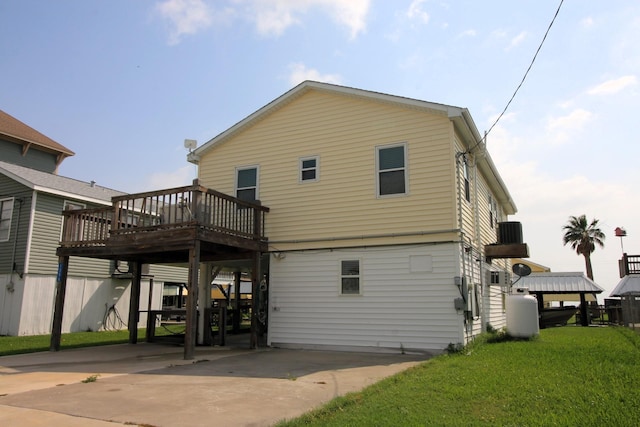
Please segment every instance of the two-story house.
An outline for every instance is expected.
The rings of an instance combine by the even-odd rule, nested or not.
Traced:
[[[516,252],[499,255],[495,249],[496,231],[517,209],[487,150],[468,110],[462,108],[307,80],[191,152],[188,160],[197,164],[200,184],[246,200],[258,200],[270,208],[265,231],[269,245],[268,280],[268,345],[281,347],[441,351],[451,345],[464,344],[490,325],[496,329],[505,326],[504,303],[505,287],[490,282],[491,273],[509,269],[509,261],[501,258],[528,256],[525,245],[514,245]]]
[[[65,158],[74,155],[72,151],[6,113],[0,110],[0,335],[23,335],[46,334],[51,332],[59,262],[55,249],[60,245],[63,220],[62,210],[111,206],[112,197],[125,194],[90,182],[85,182],[57,175],[58,166]],[[127,327],[131,278],[127,264],[111,260],[84,258],[76,258],[69,269],[69,282],[62,328],[65,332],[107,329],[122,329]],[[141,310],[161,308],[163,283],[185,283],[187,274],[184,268],[152,265],[149,269],[143,282]],[[144,313],[140,320],[144,326]]]

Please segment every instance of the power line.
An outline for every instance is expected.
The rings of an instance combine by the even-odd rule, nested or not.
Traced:
[[[494,122],[490,127],[485,133],[482,139],[479,141],[470,149],[466,152],[471,151],[471,150],[486,140],[487,136],[493,129],[497,124],[506,112],[518,92],[524,83],[532,67],[535,62],[540,51],[558,15],[563,4],[564,0],[560,0],[559,5],[533,57],[528,67],[516,89],[504,108],[500,114]]]

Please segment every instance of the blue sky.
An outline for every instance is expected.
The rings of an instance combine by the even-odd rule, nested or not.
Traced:
[[[409,1],[355,0],[121,0],[99,1],[65,0],[5,0],[0,3],[0,108],[76,152],[60,166],[60,174],[129,192],[166,188],[190,183],[195,176],[195,166],[186,162],[185,138],[205,142],[307,78],[468,108],[481,132],[489,129],[519,84],[561,1],[557,0]],[[617,264],[622,244],[612,231],[619,226],[628,230],[623,249],[630,254],[640,254],[639,135],[633,130],[639,105],[640,51],[640,3],[623,0],[565,0],[533,67],[506,114],[488,136],[488,148],[520,211],[511,220],[521,221],[532,260],[558,271],[584,271],[583,259],[561,244],[562,228],[571,214],[598,218],[607,237],[606,248],[593,254],[595,280],[609,292],[618,283]]]

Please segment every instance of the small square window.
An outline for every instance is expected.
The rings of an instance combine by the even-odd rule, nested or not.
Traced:
[[[300,182],[313,182],[318,181],[319,177],[319,157],[307,157],[300,159]]]
[[[360,260],[343,260],[341,263],[341,294],[346,295],[355,295],[360,294]]]

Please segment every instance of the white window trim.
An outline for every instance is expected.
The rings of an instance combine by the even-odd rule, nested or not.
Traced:
[[[472,196],[471,195],[471,180],[469,174],[469,166],[465,158],[463,161],[462,171],[463,177],[463,190],[464,194],[463,198],[469,203],[471,203]]]
[[[256,197],[255,195],[255,200],[260,200],[259,192],[260,172],[260,165],[248,165],[246,166],[239,166],[235,168],[234,175],[234,197],[237,197],[238,185],[238,172],[242,170],[256,169],[256,179],[255,190]],[[248,188],[250,187],[245,187]]]
[[[376,198],[383,198],[404,197],[409,195],[409,179],[408,156],[408,144],[404,141],[399,143],[380,145],[375,147],[375,176]],[[404,172],[405,189],[404,193],[389,194],[381,195],[380,192],[380,179],[379,156],[380,150],[397,147],[400,146],[404,147],[404,166],[402,169]],[[401,170],[399,168],[393,170]]]
[[[299,173],[298,177],[299,179],[299,183],[305,183],[318,182],[320,179],[320,156],[308,156],[304,157],[299,157]],[[314,169],[316,173],[314,179],[310,179],[304,180],[302,176],[303,175],[303,171],[307,170],[311,170],[311,168],[306,168],[308,169],[303,168],[303,162],[308,160],[315,160],[316,164]]]
[[[355,297],[363,295],[363,263],[361,258],[343,258],[338,261],[338,292],[339,296],[344,297]],[[349,277],[357,277],[352,275],[343,276],[342,271],[342,261],[358,261],[359,270],[358,279],[358,293],[342,293],[342,279]]]
[[[10,240],[11,236],[11,230],[14,213],[15,207],[15,197],[8,197],[0,199],[1,202],[7,202],[11,201],[11,213],[8,220],[8,229],[7,238],[5,239],[0,240],[2,242],[6,242]]]

